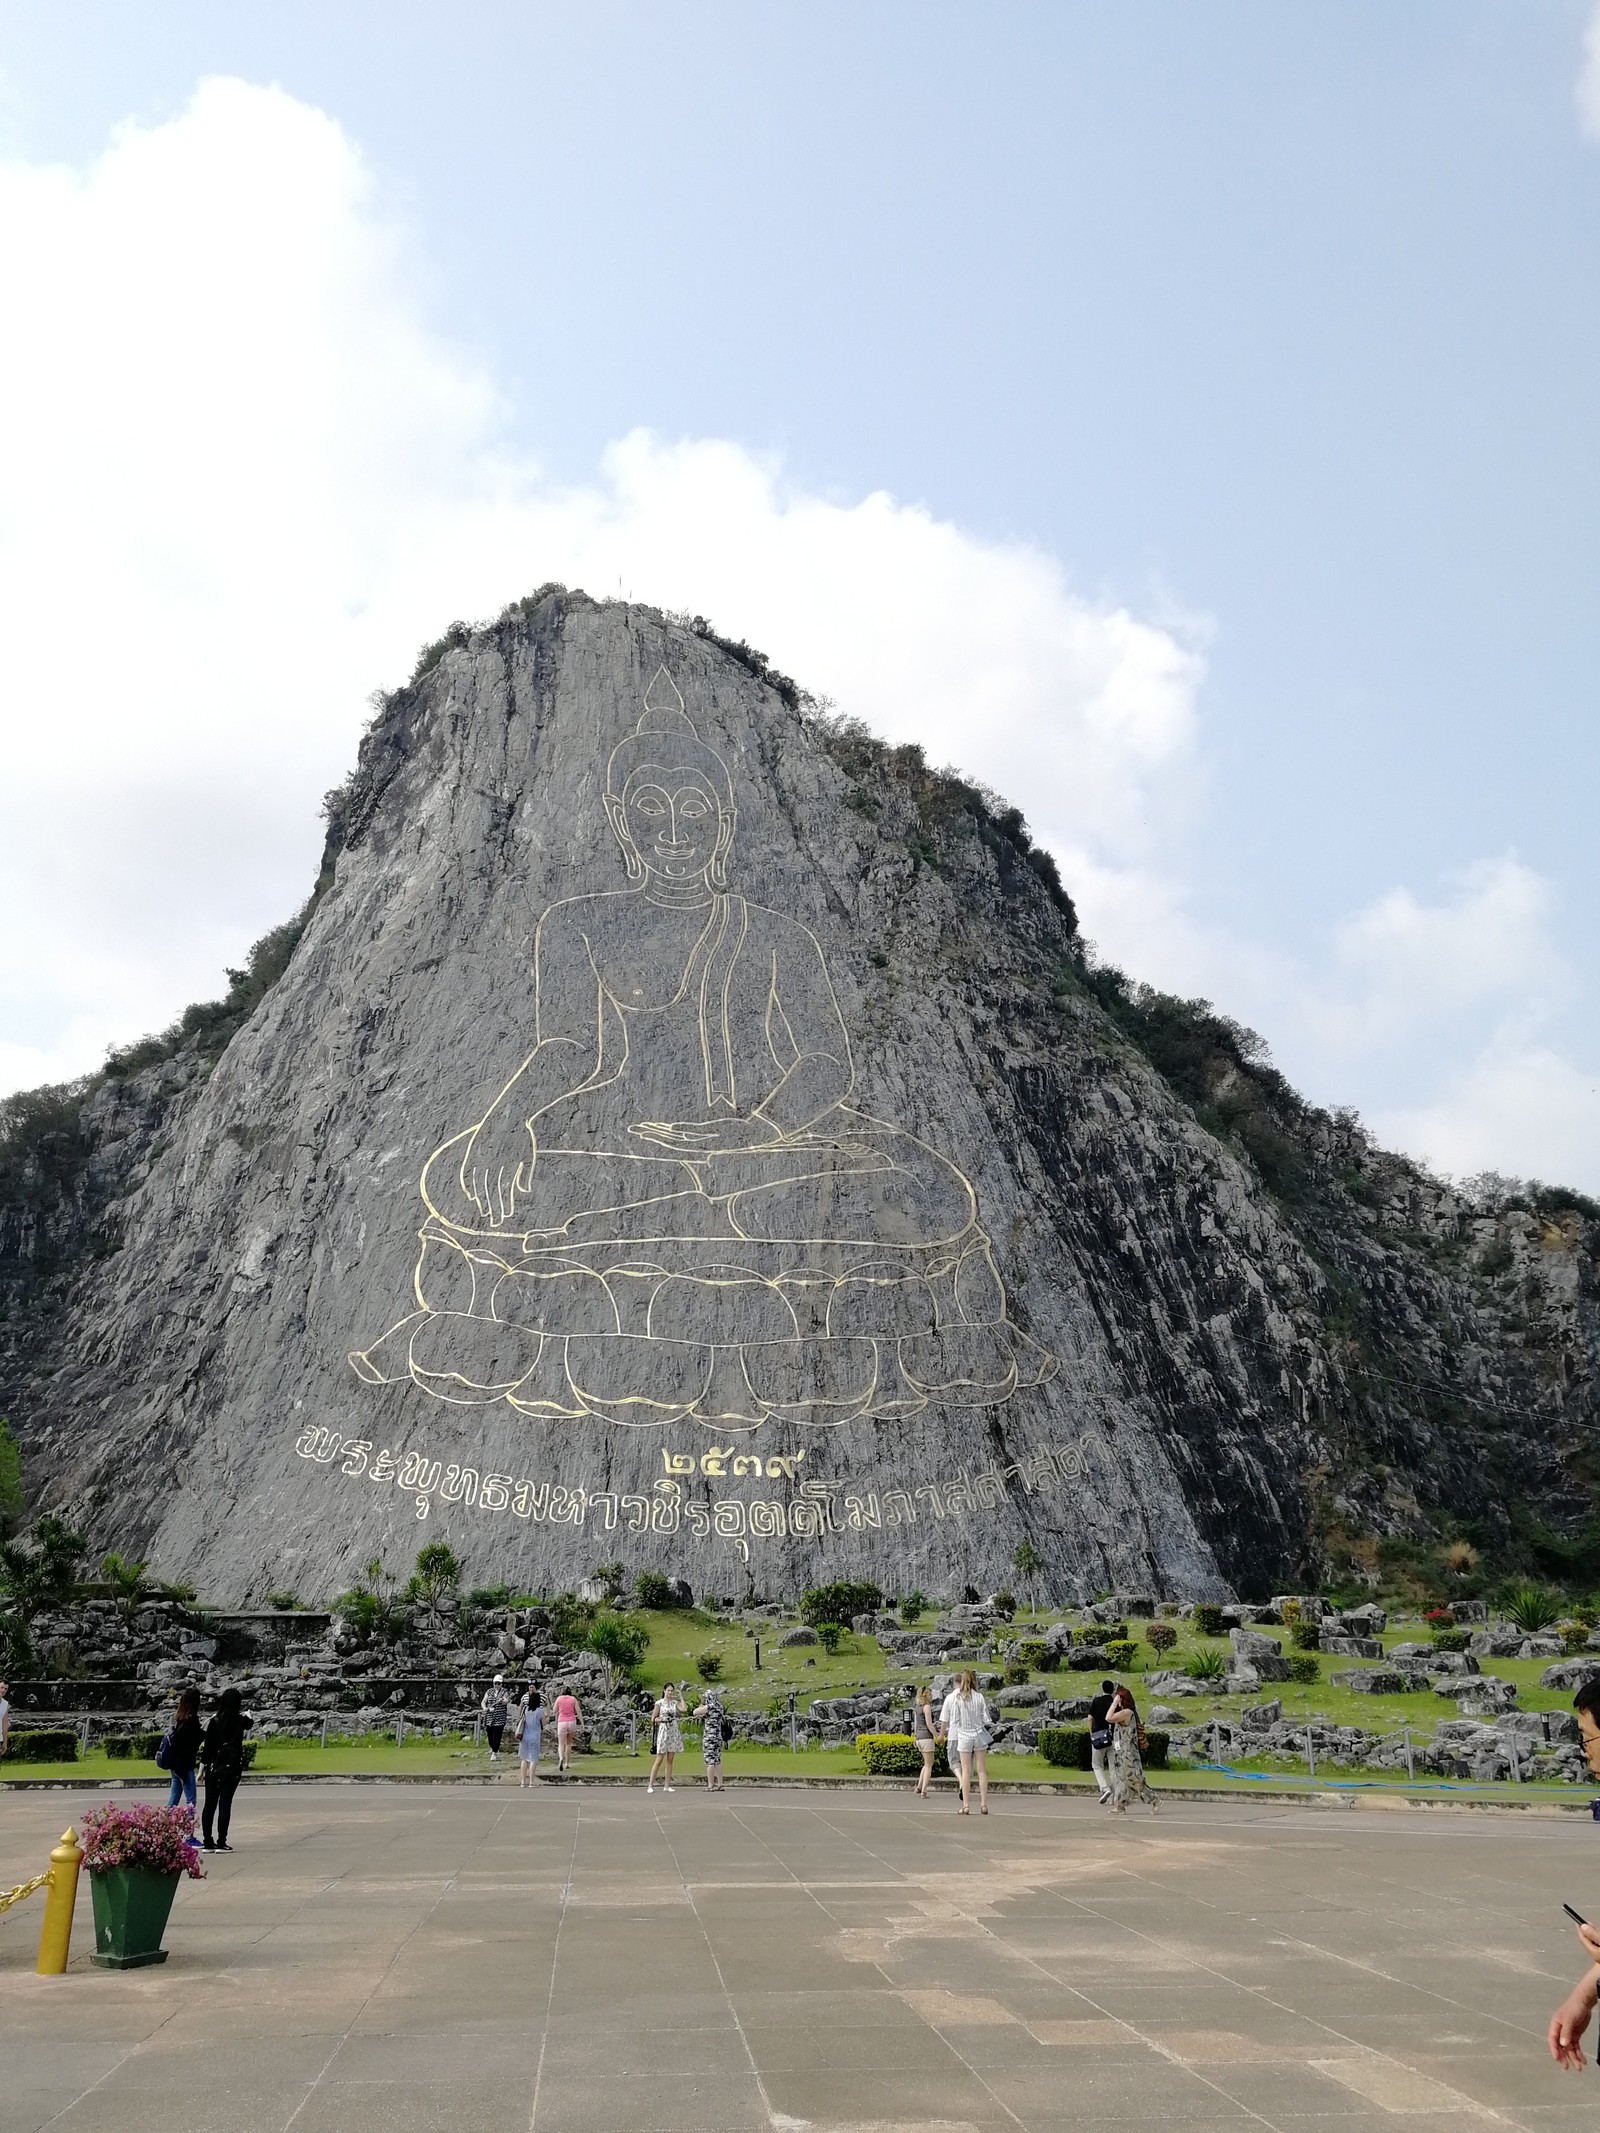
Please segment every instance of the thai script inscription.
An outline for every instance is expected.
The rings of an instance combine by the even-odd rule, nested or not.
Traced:
[[[798,1478],[805,1450],[779,1455],[733,1454],[716,1447],[700,1455],[662,1453],[665,1471],[648,1494],[590,1490],[585,1485],[533,1480],[430,1457],[420,1450],[395,1450],[318,1425],[308,1425],[295,1444],[297,1456],[356,1480],[396,1488],[414,1497],[417,1520],[426,1520],[433,1502],[511,1516],[532,1523],[597,1525],[606,1530],[726,1540],[748,1562],[750,1540],[821,1539],[827,1534],[915,1525],[920,1515],[936,1520],[992,1513],[1002,1507],[1013,1484],[1028,1495],[1085,1480],[1089,1466],[1083,1444],[1038,1448],[1015,1462],[903,1487],[857,1490],[836,1479]],[[697,1473],[705,1478],[785,1480],[796,1490],[788,1499],[717,1494],[702,1502],[686,1497],[683,1482]]]

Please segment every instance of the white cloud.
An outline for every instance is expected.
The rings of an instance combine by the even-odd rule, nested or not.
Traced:
[[[1586,1071],[1527,1033],[1509,1027],[1459,1069],[1447,1073],[1442,1087],[1424,1104],[1376,1111],[1368,1121],[1383,1141],[1409,1149],[1445,1173],[1468,1177],[1489,1169],[1592,1190],[1600,1185],[1600,1072]]]
[[[1600,4],[1595,4],[1584,33],[1580,66],[1575,89],[1581,128],[1591,139],[1600,140]]]
[[[1514,858],[1485,862],[1431,907],[1402,887],[1350,919],[1314,965],[1200,925],[1167,856],[1203,785],[1196,721],[1208,626],[1166,602],[1154,617],[1077,596],[1060,564],[1033,546],[987,542],[881,493],[843,504],[792,490],[777,463],[725,442],[628,435],[609,448],[593,482],[561,489],[505,443],[500,394],[480,362],[433,327],[415,293],[427,280],[338,124],[278,91],[213,80],[171,124],[123,130],[89,170],[0,165],[0,265],[11,328],[0,340],[0,677],[9,836],[0,847],[0,908],[29,914],[0,937],[0,1089],[68,1075],[221,987],[223,966],[304,898],[320,846],[317,797],[348,768],[373,686],[403,679],[421,642],[455,616],[482,617],[547,578],[704,613],[894,740],[914,740],[1020,800],[1057,853],[1090,932],[1135,973],[1211,996],[1270,1035],[1287,1069],[1324,1099],[1394,1091],[1386,1065],[1451,1033],[1454,1057],[1484,1059],[1391,1120],[1413,1147],[1474,1147],[1474,1166],[1525,1167],[1505,1090],[1575,1069],[1504,1032],[1531,1029],[1565,978],[1550,948],[1546,887]],[[1581,1078],[1547,1113],[1587,1149]]]
[[[561,491],[501,444],[497,393],[479,364],[432,329],[410,293],[424,278],[380,210],[362,160],[334,122],[277,91],[212,80],[172,124],[125,128],[91,169],[0,167],[0,266],[15,329],[0,340],[0,593],[11,836],[0,858],[0,894],[32,914],[0,950],[0,1008],[13,1076],[80,1067],[220,984],[222,964],[300,901],[315,869],[318,795],[348,767],[372,686],[404,678],[420,642],[456,615],[483,616],[547,577],[707,613],[885,732],[968,764],[1012,792],[1048,794],[1042,827],[1134,860],[1190,751],[1200,651],[1170,631],[1073,596],[1059,565],[1033,548],[987,544],[881,493],[847,506],[785,490],[779,467],[727,443],[630,436],[610,448],[593,484]]]

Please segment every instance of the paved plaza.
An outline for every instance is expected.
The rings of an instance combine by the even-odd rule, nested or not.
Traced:
[[[1280,2128],[1301,2133],[1477,2127],[1591,2128],[1600,2114],[1600,2076],[1561,2074],[1545,2056],[1543,2027],[1580,1965],[1561,1900],[1600,1913],[1600,1831],[1586,1818],[1171,1802],[1158,1820],[1108,1821],[1087,1801],[1033,1796],[999,1800],[986,1820],[889,1792],[734,1790],[719,1798],[594,1786],[424,1787],[330,1782],[245,1788],[234,1823],[238,1851],[177,1892],[164,1968],[97,1972],[85,1884],[66,1978],[33,1976],[38,1898],[0,1917],[0,2132],[255,2133],[518,2127],[553,2133],[742,2129]],[[71,1792],[0,1796],[0,1886],[36,1871],[81,1801]]]

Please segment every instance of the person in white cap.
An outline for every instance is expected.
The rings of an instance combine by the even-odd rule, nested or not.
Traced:
[[[507,1721],[509,1704],[503,1674],[497,1673],[483,1699],[481,1706],[491,1761],[497,1761],[502,1738]]]

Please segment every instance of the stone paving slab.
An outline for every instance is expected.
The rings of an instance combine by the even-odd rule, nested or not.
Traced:
[[[1600,1829],[1579,1820],[1490,1814],[1366,1816],[1255,1802],[1169,1802],[1159,1818],[1112,1821],[1087,1801],[1033,1796],[997,1801],[987,1820],[899,1794],[631,1792],[574,1787],[441,1791],[327,1782],[311,1790],[249,1788],[238,1801],[234,1854],[211,1857],[207,1882],[179,1887],[162,1968],[119,1974],[94,1971],[88,1889],[82,1887],[67,1977],[34,1978],[39,1899],[0,1915],[0,2132],[359,2133],[510,2126],[541,2133],[956,2133],[1273,2128],[1285,2133],[1410,2133],[1495,2127],[1565,2133],[1600,2117],[1599,2076],[1560,2074],[1543,2051],[1546,2018],[1580,1966],[1561,1901],[1600,1913]],[[36,1873],[62,1827],[90,1800],[55,1792],[0,1796],[0,1887]]]

